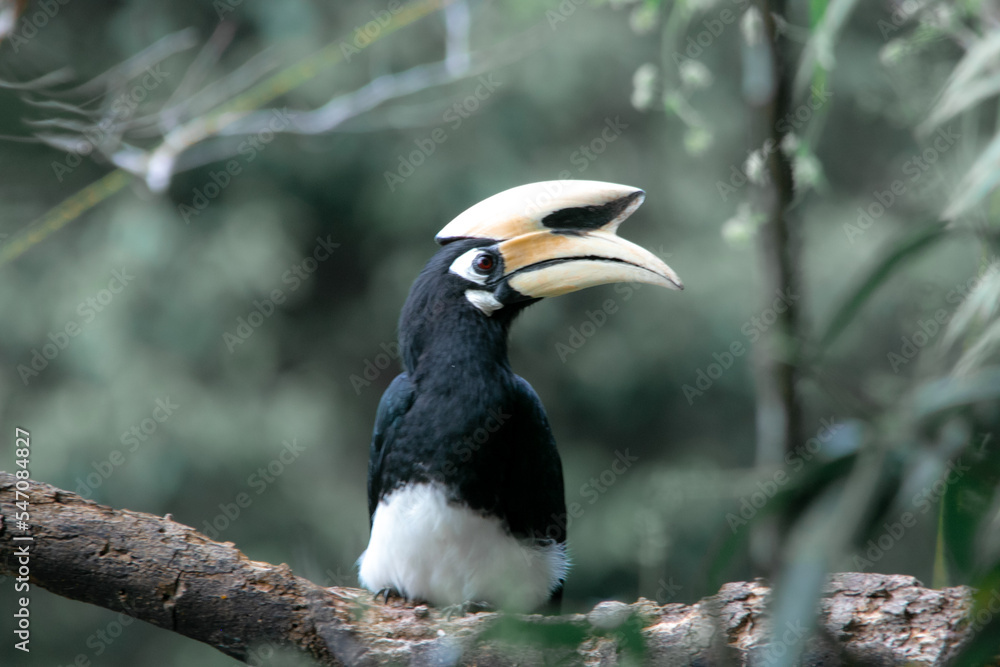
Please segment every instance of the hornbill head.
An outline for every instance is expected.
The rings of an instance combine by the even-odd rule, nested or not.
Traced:
[[[639,282],[683,290],[683,284],[675,272],[654,254],[616,235],[618,226],[641,205],[646,194],[641,190],[630,186],[594,181],[565,180],[533,183],[506,190],[471,207],[447,224],[435,237],[442,246],[469,239],[469,248],[455,257],[447,270],[466,282],[465,297],[487,317],[502,309],[520,306],[543,297],[557,296],[596,285],[620,282]]]
[[[617,226],[643,203],[644,191],[633,187],[594,181],[565,180],[534,183],[512,188],[474,205],[446,225],[435,238],[444,247],[433,256],[413,285],[399,321],[404,365],[412,373],[431,344],[440,350],[431,365],[450,365],[466,350],[465,360],[506,357],[506,328],[523,308],[543,297],[556,296],[596,285],[618,282],[643,282],[678,290],[684,287],[675,272],[654,254],[616,235]]]

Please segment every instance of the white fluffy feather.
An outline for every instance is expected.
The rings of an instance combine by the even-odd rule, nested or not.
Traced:
[[[438,606],[474,601],[488,602],[502,609],[528,611],[544,603],[566,575],[569,565],[564,544],[549,543],[542,546],[523,543],[506,532],[500,520],[448,502],[443,489],[437,485],[419,484],[404,487],[391,493],[377,506],[368,547],[359,559],[359,578],[363,586],[374,592],[391,587],[409,598],[425,600]]]

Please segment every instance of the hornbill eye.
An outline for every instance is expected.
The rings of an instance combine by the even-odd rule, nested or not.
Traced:
[[[490,273],[494,268],[496,264],[495,258],[491,254],[483,252],[476,256],[473,261],[473,268],[479,273],[486,275]]]

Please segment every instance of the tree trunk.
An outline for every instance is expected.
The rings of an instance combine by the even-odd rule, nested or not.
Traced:
[[[251,561],[230,543],[215,543],[193,529],[164,517],[106,507],[43,483],[16,480],[14,475],[0,471],[0,571],[57,594],[119,611],[210,645],[241,661],[263,645],[297,647],[323,665],[526,665],[547,664],[762,665],[797,642],[806,642],[805,664],[944,665],[970,637],[968,588],[928,590],[909,576],[851,573],[832,575],[821,607],[820,637],[803,638],[801,626],[782,628],[769,646],[766,610],[770,589],[761,581],[725,584],[718,594],[692,605],[602,602],[587,614],[506,616],[495,613],[479,613],[448,619],[439,610],[396,602],[381,605],[366,591],[346,588],[322,588],[293,574],[288,566]],[[29,515],[27,528],[18,524],[25,506]]]

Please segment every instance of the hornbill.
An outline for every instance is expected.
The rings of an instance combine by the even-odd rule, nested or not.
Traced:
[[[477,603],[523,612],[560,599],[568,566],[564,493],[561,463],[543,405],[530,384],[511,370],[506,343],[511,322],[524,308],[540,299],[606,283],[641,282],[682,290],[680,277],[654,254],[615,235],[618,225],[642,204],[645,193],[637,188],[603,182],[570,180],[528,184],[502,192],[464,211],[435,236],[441,246],[414,282],[399,319],[399,342],[404,370],[387,388],[378,406],[370,452],[368,487],[371,540],[358,562],[361,585],[374,592],[447,606]]]

